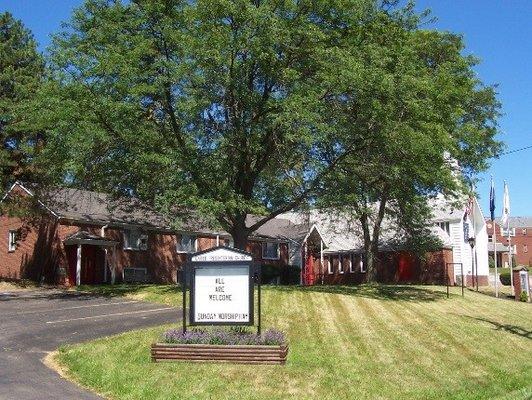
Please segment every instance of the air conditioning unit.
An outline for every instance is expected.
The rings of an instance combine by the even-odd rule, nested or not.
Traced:
[[[147,250],[148,248],[148,236],[146,235],[140,235],[138,241],[138,248],[141,250]]]

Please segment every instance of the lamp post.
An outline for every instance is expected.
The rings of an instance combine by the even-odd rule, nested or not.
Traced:
[[[472,271],[472,280],[473,278],[473,273],[475,273],[475,280],[472,286],[476,286],[476,290],[478,291],[478,275],[476,269],[475,256],[474,252],[475,242],[475,237],[469,237],[468,242],[470,244],[471,248],[471,257],[472,265],[471,263]]]

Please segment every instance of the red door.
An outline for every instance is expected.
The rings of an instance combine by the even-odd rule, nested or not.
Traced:
[[[313,254],[307,253],[305,259],[304,267],[303,280],[303,284],[306,285],[314,285],[315,281],[314,266],[314,259],[312,255]]]
[[[399,282],[410,282],[413,280],[415,271],[415,258],[411,255],[407,253],[399,253],[398,270],[398,278]]]
[[[104,282],[105,253],[100,247],[92,245],[82,245],[81,260],[81,274],[80,278],[81,284],[99,284]],[[68,264],[68,277],[70,284],[75,285],[76,281],[77,255],[77,245],[66,246],[66,252]]]
[[[76,283],[76,275],[77,253],[77,245],[70,245],[65,247],[66,254],[68,266],[68,274],[67,274],[70,286],[71,285],[75,285]]]
[[[82,253],[81,258],[82,262],[81,269],[81,284],[98,284],[103,283],[104,279],[103,275],[104,273],[104,266],[105,254],[103,250],[97,246],[89,245],[82,246]]]

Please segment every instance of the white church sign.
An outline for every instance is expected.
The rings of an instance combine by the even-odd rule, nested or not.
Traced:
[[[253,325],[254,273],[251,254],[234,249],[218,247],[214,249],[198,253],[192,255],[187,270],[188,280],[190,287],[190,325]]]

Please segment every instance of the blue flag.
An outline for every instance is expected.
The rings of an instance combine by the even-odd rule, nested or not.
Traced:
[[[491,220],[494,221],[495,217],[495,189],[494,185],[493,178],[491,178],[490,201],[490,212]]]

